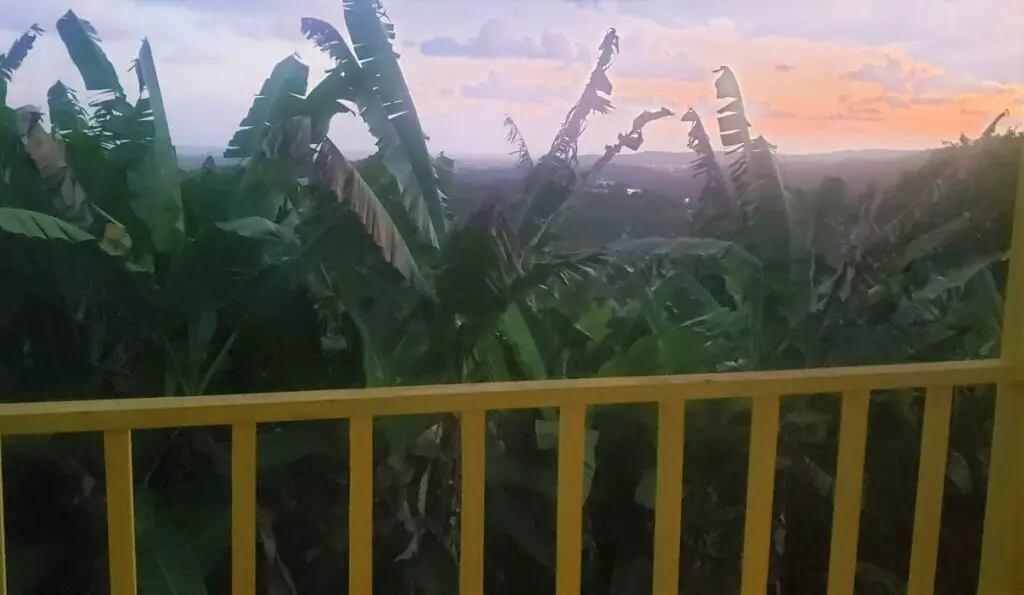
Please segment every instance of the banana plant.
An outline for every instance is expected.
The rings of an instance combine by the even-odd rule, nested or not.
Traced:
[[[316,130],[326,132],[330,117],[337,113],[354,112],[362,118],[377,141],[378,153],[398,187],[401,203],[419,238],[429,246],[437,249],[447,230],[446,197],[441,189],[434,163],[429,153],[415,107],[391,44],[395,31],[377,1],[358,0],[344,3],[345,22],[357,51],[352,51],[337,29],[325,21],[308,17],[302,20],[302,32],[335,61],[335,67],[309,96],[309,108]]]

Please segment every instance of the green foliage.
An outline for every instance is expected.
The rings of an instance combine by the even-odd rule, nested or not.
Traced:
[[[12,234],[29,238],[44,240],[61,240],[75,243],[95,241],[94,237],[63,220],[38,212],[8,208],[0,208],[0,230],[6,234]]]
[[[74,91],[59,81],[48,90],[47,99],[51,124],[55,131],[62,135],[85,134],[89,127],[88,114],[78,100]]]
[[[143,40],[136,65],[141,91],[146,90],[148,111],[139,115],[144,118],[152,118],[154,135],[138,168],[128,172],[129,187],[134,195],[131,204],[134,211],[148,226],[155,249],[161,252],[171,251],[178,247],[184,236],[184,224],[180,190],[178,182],[179,170],[151,49],[148,40]]]

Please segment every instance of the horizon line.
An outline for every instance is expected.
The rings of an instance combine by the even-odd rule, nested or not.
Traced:
[[[922,152],[941,148],[941,145],[915,148],[893,148],[881,147],[801,151],[777,151],[776,155],[813,156],[829,155],[841,153],[855,153],[878,152],[905,153]],[[479,153],[453,152],[443,150],[446,156],[457,159],[511,159],[515,153],[491,153],[487,152]],[[175,146],[179,151],[183,150],[196,151],[191,155],[208,154],[216,156],[223,153],[225,148],[211,146],[182,144]],[[653,149],[627,153],[623,155],[662,154],[690,156],[695,154],[692,150],[669,150]],[[376,148],[358,147],[339,147],[342,153],[365,153],[370,156],[376,152]],[[579,157],[599,157],[602,153],[596,152],[580,153]],[[715,150],[716,154],[726,152]]]

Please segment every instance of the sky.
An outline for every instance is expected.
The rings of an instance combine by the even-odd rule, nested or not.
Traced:
[[[493,156],[508,153],[502,121],[512,115],[534,153],[545,152],[593,67],[598,45],[610,26],[619,31],[621,52],[610,67],[615,112],[593,116],[580,145],[581,152],[600,152],[643,111],[667,107],[681,115],[689,106],[697,110],[711,132],[717,132],[713,69],[728,64],[739,78],[755,134],[762,134],[785,154],[873,148],[910,149],[936,146],[961,134],[976,135],[1004,108],[1012,112],[1006,123],[1020,126],[1024,112],[1024,0],[382,0],[397,32],[396,49],[432,151],[457,156]],[[58,79],[79,90],[83,84],[54,29],[58,17],[69,8],[94,24],[127,89],[133,88],[134,75],[127,71],[143,37],[151,41],[175,145],[221,148],[227,143],[274,63],[296,52],[316,79],[331,63],[300,35],[301,17],[323,18],[344,31],[342,0],[11,0],[0,13],[0,46],[6,46],[34,22],[47,31],[12,82],[8,103],[45,105],[46,89]],[[673,117],[648,125],[643,150],[686,151],[686,124]],[[357,116],[342,114],[332,123],[331,136],[344,151],[368,153],[374,142]]]

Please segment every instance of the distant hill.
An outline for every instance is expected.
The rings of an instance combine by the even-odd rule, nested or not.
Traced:
[[[912,157],[926,153],[926,150],[906,150],[867,149],[863,150],[844,150],[831,152],[810,154],[792,154],[778,153],[776,157],[780,165],[801,162],[832,163],[844,161],[889,161]],[[641,151],[634,153],[623,153],[616,157],[614,162],[623,165],[646,167],[660,167],[667,168],[688,167],[695,156],[693,152]],[[600,156],[595,154],[587,154],[579,157],[580,165],[587,166],[593,164]],[[716,154],[720,160],[729,161],[733,157],[721,152]]]
[[[812,164],[816,167],[826,166],[842,163],[914,163],[923,160],[929,151],[923,150],[864,149],[866,150],[848,150],[811,154],[775,154],[780,167],[794,166],[798,168]],[[641,151],[636,153],[626,152],[620,154],[613,161],[613,165],[670,170],[688,170],[695,156],[694,152],[650,151]],[[456,162],[459,169],[510,169],[515,165],[512,156],[492,155],[484,156],[456,157]],[[579,157],[580,166],[589,167],[600,157],[596,154],[584,154]],[[718,153],[718,158],[724,162],[730,161],[734,157],[723,153]]]
[[[212,156],[218,164],[233,163],[239,161],[232,159],[226,159],[222,156],[224,151],[224,147],[197,146],[182,145],[176,147],[179,166],[186,170],[199,168],[208,156]],[[365,150],[357,150],[347,151],[343,150],[343,153],[351,160],[362,159],[369,156],[369,152]]]
[[[694,157],[693,153],[648,151],[619,155],[604,168],[600,177],[611,191],[590,190],[570,208],[563,237],[571,245],[578,247],[594,246],[628,233],[637,237],[673,235],[686,232],[691,200],[698,197],[705,184],[705,179],[695,177],[690,165]],[[883,189],[895,182],[901,173],[914,170],[927,161],[930,151],[852,150],[810,155],[777,155],[777,161],[786,186],[791,189],[816,187],[827,177],[840,177],[845,181],[848,197],[860,196],[872,183]],[[457,161],[456,186],[451,203],[458,216],[466,216],[486,199],[514,200],[522,187],[523,173],[514,168],[512,160],[489,159]],[[580,158],[581,165],[586,168],[597,159],[597,155],[585,155]],[[722,156],[723,165],[731,161],[731,156]],[[630,189],[643,190],[637,194]]]
[[[777,162],[788,187],[814,187],[827,176],[842,176],[855,193],[872,181],[883,187],[892,183],[901,172],[919,167],[927,159],[928,150],[903,150],[870,149],[866,150],[846,150],[815,154],[776,154]],[[684,198],[698,195],[704,182],[693,177],[691,166],[694,156],[693,152],[642,151],[635,153],[626,152],[617,156],[604,170],[601,177],[605,180],[632,188],[647,189],[663,195]],[[482,191],[504,193],[519,176],[511,155],[456,156],[456,164],[460,185],[477,193]],[[232,162],[222,157],[223,147],[179,146],[177,152],[181,166],[185,169],[199,168],[206,156],[213,156],[218,163]],[[355,160],[368,157],[368,150],[344,150],[349,158]],[[589,167],[598,159],[598,155],[586,154],[579,158],[581,167]],[[722,164],[728,163],[733,157],[719,154]]]
[[[859,192],[873,181],[883,188],[894,182],[901,172],[914,169],[923,164],[930,152],[926,150],[906,151],[884,150],[853,150],[816,154],[776,154],[777,162],[787,186],[794,188],[816,186],[827,176],[843,177],[853,192]],[[682,198],[698,196],[704,181],[694,177],[690,166],[695,154],[661,151],[643,151],[636,153],[622,153],[605,167],[601,176],[603,180],[634,188],[648,189],[664,195]],[[480,190],[485,186],[498,191],[500,187],[519,177],[512,160],[486,159],[457,161],[458,178],[462,183]],[[597,155],[582,155],[580,159],[581,166],[588,167],[596,161]],[[733,156],[719,155],[723,164],[730,162]]]
[[[822,168],[833,168],[841,164],[844,171],[848,165],[873,170],[881,169],[886,170],[897,164],[902,169],[915,166],[924,160],[929,151],[923,150],[860,149],[811,154],[776,154],[777,161],[786,176],[792,175],[803,181],[808,175],[818,178]],[[653,151],[641,151],[635,153],[625,152],[617,156],[612,163],[613,168],[629,167],[634,168],[688,171],[695,156],[692,152]],[[454,156],[458,170],[513,170],[515,161],[511,156],[497,155]],[[213,156],[218,162],[222,162],[223,147],[179,146],[177,151],[181,165],[186,169],[198,167],[207,156]],[[363,159],[371,154],[365,149],[342,149],[346,156],[353,160]],[[595,154],[586,154],[579,157],[580,166],[589,167],[600,157]],[[731,160],[732,156],[720,152],[719,157],[724,163]],[[841,170],[835,170],[831,174],[838,174]]]

